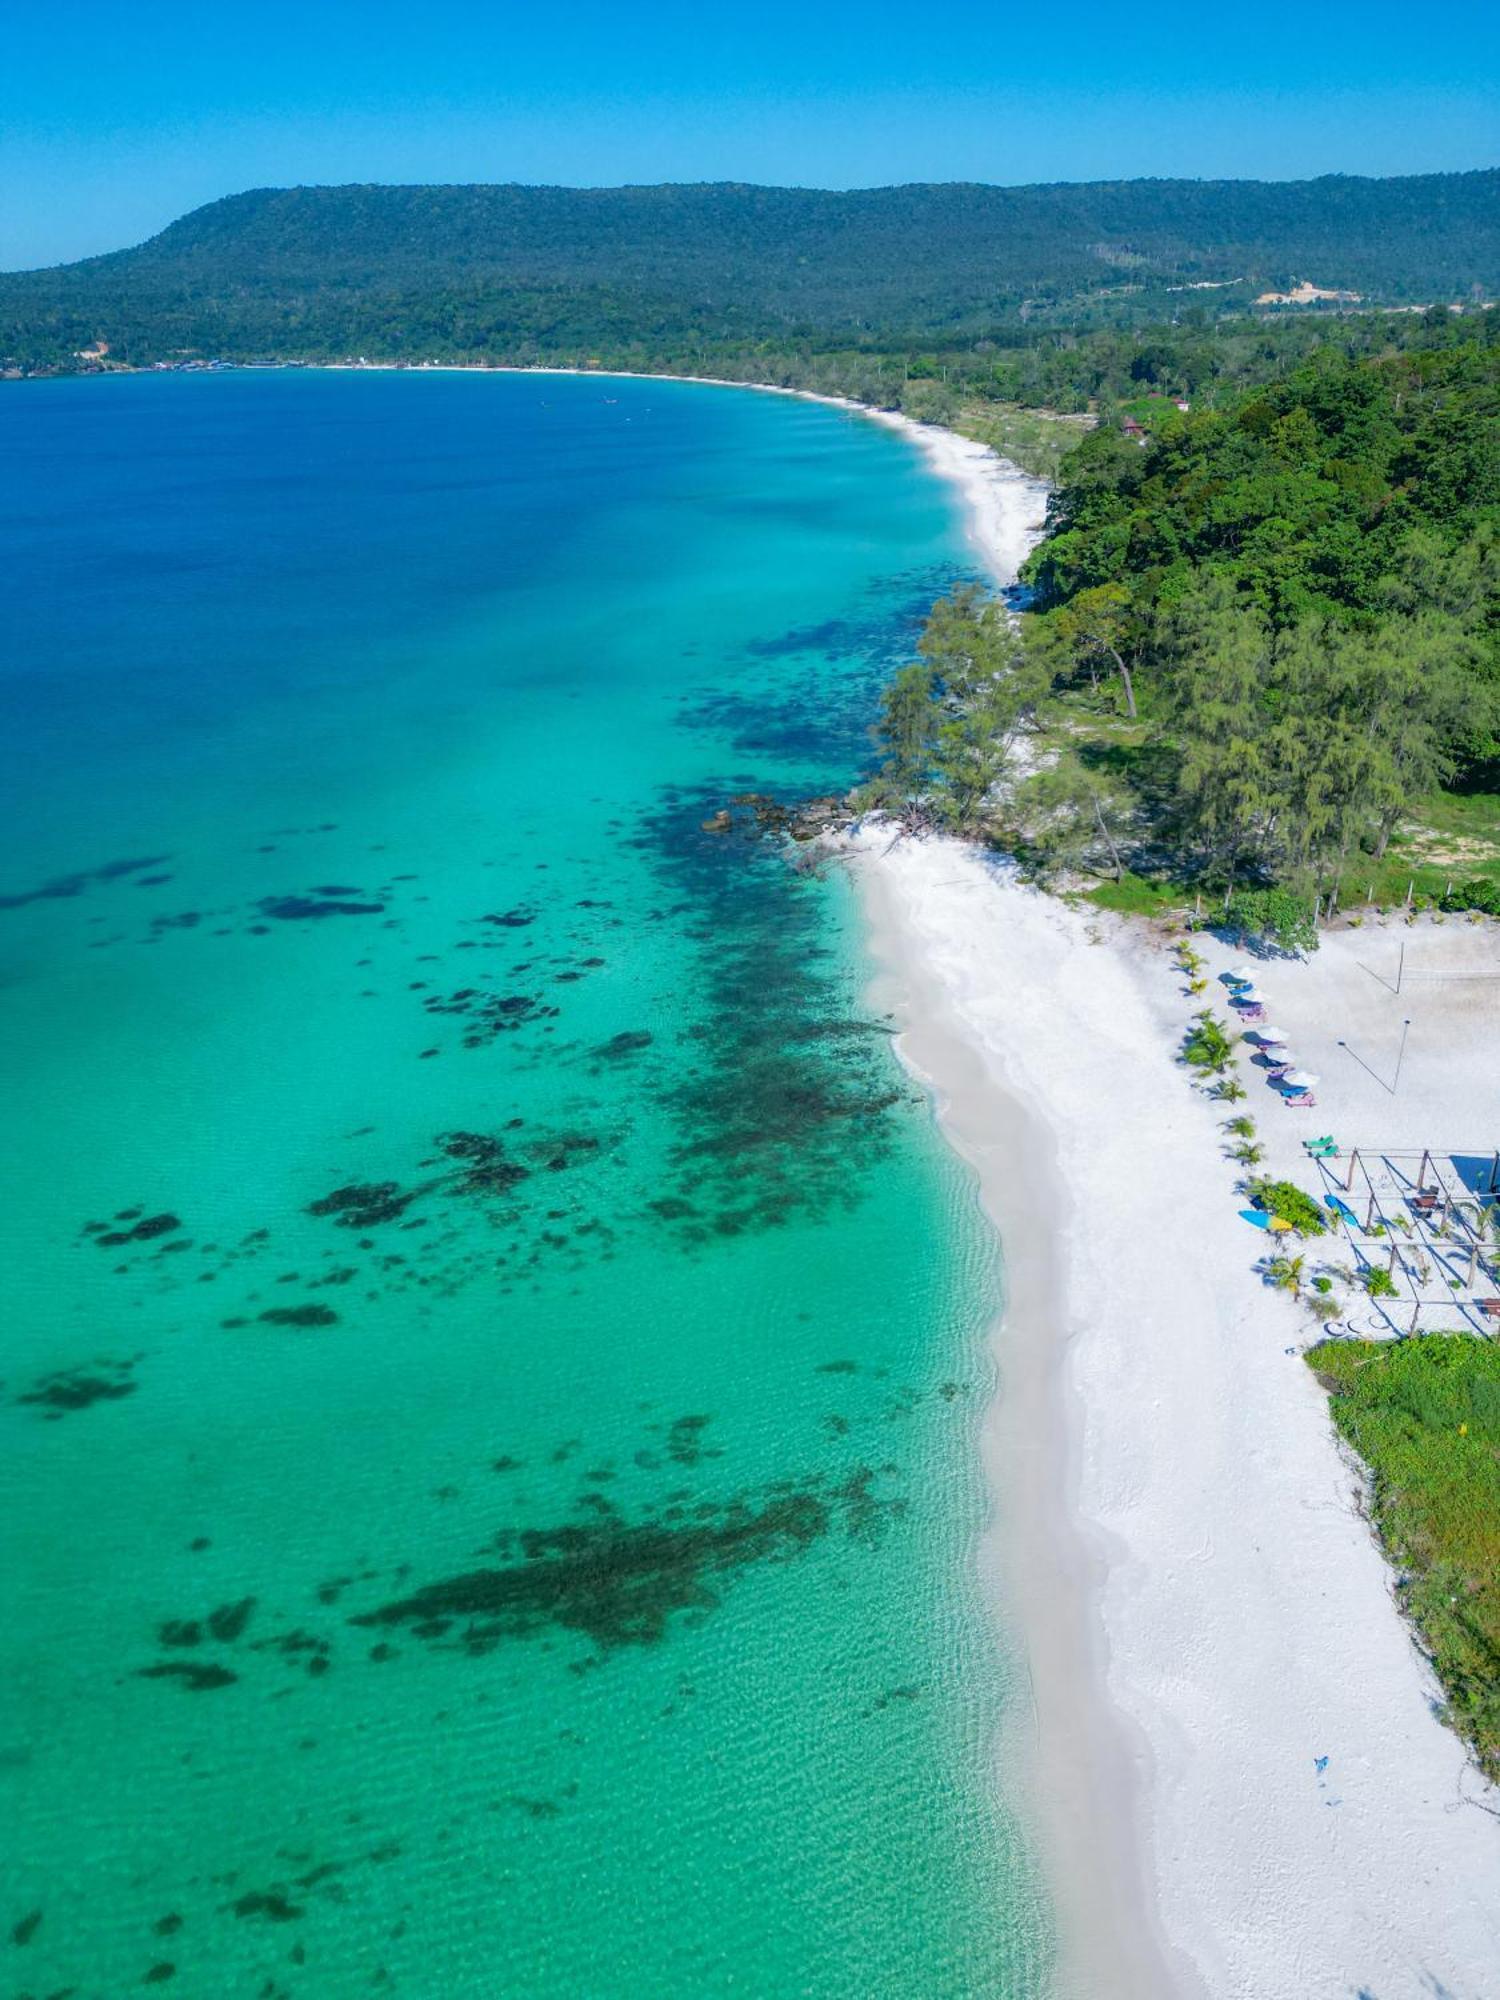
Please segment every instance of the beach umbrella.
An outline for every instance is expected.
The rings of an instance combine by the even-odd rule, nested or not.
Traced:
[[[1255,1031],[1257,1038],[1263,1047],[1271,1045],[1286,1047],[1288,1038],[1282,1031],[1269,1024],[1264,1024]]]
[[[1262,997],[1253,985],[1247,985],[1240,988],[1233,996],[1234,1004],[1239,1005],[1257,1005],[1261,1004]]]
[[[1300,1091],[1314,1087],[1319,1080],[1317,1076],[1302,1069],[1294,1069],[1287,1074],[1283,1081],[1291,1088]]]
[[[1245,963],[1231,969],[1228,975],[1230,979],[1242,984],[1252,983],[1254,976],[1254,969]]]

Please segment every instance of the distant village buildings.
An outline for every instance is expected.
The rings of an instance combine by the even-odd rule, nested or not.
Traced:
[[[1319,303],[1350,304],[1361,303],[1363,295],[1353,291],[1322,288],[1302,280],[1286,292],[1265,292],[1252,301],[1257,306],[1306,305]]]

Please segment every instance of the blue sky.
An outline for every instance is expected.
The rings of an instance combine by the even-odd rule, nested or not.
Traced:
[[[1015,182],[1169,175],[1292,178],[1326,172],[1401,173],[1500,165],[1500,5],[1339,0],[1144,7],[954,0],[937,7],[842,0],[610,4],[451,4],[446,0],[340,6],[72,0],[66,8],[14,7],[0,43],[0,269],[52,262],[137,242],[192,206],[250,186],[365,180],[512,180],[586,184],[716,178],[842,187],[939,178]]]

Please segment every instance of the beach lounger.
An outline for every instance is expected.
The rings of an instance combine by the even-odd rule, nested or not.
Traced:
[[[1244,1003],[1239,1006],[1241,1018],[1247,1022],[1257,1022],[1265,1019],[1265,1011],[1264,1006],[1258,1003]]]
[[[1477,1298],[1474,1303],[1482,1315],[1488,1319],[1500,1321],[1500,1297]]]
[[[1315,1095],[1310,1091],[1288,1091],[1283,1093],[1284,1101],[1289,1108],[1304,1109],[1315,1108],[1317,1101]]]

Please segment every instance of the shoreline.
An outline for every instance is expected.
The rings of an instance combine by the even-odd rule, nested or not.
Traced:
[[[973,1176],[980,1209],[1002,1245],[1002,1303],[984,1338],[994,1377],[978,1440],[991,1509],[977,1550],[981,1593],[1002,1637],[1018,1642],[1028,1678],[1029,1712],[1018,1708],[995,1740],[997,1782],[1020,1803],[1058,1924],[1052,2000],[1152,2000],[1198,1990],[1172,1961],[1151,1894],[1139,1830],[1150,1745],[1110,1701],[1097,1599],[1110,1551],[1084,1520],[1079,1505],[1081,1410],[1066,1373],[1067,1323],[1066,1266],[1057,1224],[1068,1203],[1050,1128],[986,1064],[924,955],[911,947],[894,881],[858,845],[843,850],[855,874],[876,973],[870,1004],[897,1022],[896,1057],[930,1098],[940,1133]]]
[[[1053,2000],[1159,2000],[1206,1990],[1166,1938],[1150,1878],[1144,1823],[1152,1748],[1145,1733],[1111,1695],[1100,1599],[1114,1550],[1083,1510],[1080,1497],[1085,1411],[1067,1366],[1070,1340],[1067,1255],[1059,1224],[1070,1203],[1049,1118],[992,1067],[951,1005],[935,966],[906,933],[894,882],[863,853],[846,847],[854,866],[876,976],[876,1005],[898,1021],[895,1054],[930,1097],[941,1136],[974,1175],[979,1202],[1002,1255],[1002,1302],[985,1340],[995,1380],[978,1439],[991,1511],[978,1550],[979,1582],[992,1618],[1018,1641],[1029,1679],[1030,1716],[1015,1715],[996,1739],[997,1779],[1022,1800],[1057,1919]],[[992,582],[1007,587],[1043,531],[1050,487],[974,441],[903,416],[844,405],[909,435],[936,474],[958,487],[969,539]]]

